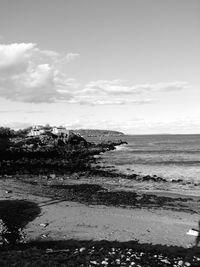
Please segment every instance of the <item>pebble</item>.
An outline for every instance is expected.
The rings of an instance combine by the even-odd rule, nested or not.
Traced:
[[[98,265],[97,261],[90,261],[91,264]]]
[[[184,261],[180,260],[178,262],[178,266],[182,266],[183,262]]]
[[[169,264],[171,263],[166,259],[162,259],[161,262],[163,262]]]
[[[6,194],[11,193],[12,193],[12,190],[6,190],[5,192]]]
[[[45,227],[46,227],[50,224],[48,223],[41,223],[40,226]]]
[[[116,264],[120,264],[120,259],[116,259],[115,263],[116,261]]]
[[[78,250],[81,252],[82,252],[86,249],[83,247]]]

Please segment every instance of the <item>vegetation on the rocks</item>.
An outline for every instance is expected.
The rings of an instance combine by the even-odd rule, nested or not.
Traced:
[[[93,154],[94,155],[109,150],[115,149],[115,146],[122,143],[122,141],[112,142],[104,142],[97,144],[87,142],[83,137],[78,134],[71,133],[68,135],[55,135],[51,133],[46,133],[42,135],[34,136],[27,136],[27,128],[23,131],[14,131],[8,128],[1,128],[0,147],[0,174],[25,174],[29,173],[38,174],[59,173],[84,171],[89,169]]]
[[[106,130],[92,129],[80,129],[75,131],[77,132],[75,133],[78,133],[83,136],[96,136],[94,137],[101,136],[118,136],[125,135],[122,132],[110,130]]]

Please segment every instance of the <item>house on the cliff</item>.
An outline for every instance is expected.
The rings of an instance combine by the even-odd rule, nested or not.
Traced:
[[[29,134],[27,135],[32,136],[38,136],[44,134],[48,132],[51,132],[52,131],[52,127],[48,126],[37,125],[33,126]]]
[[[40,135],[44,133],[44,130],[42,125],[37,125],[33,126],[29,134],[27,135],[32,136],[36,136]]]
[[[71,131],[66,129],[65,127],[61,126],[57,127],[53,127],[52,132],[53,134],[58,135],[67,135],[70,136],[68,135],[72,132]]]
[[[29,136],[38,136],[48,134],[50,133],[54,135],[61,136],[66,136],[64,137],[68,136],[69,138],[69,136],[72,132],[71,130],[67,130],[65,127],[61,126],[58,127],[54,126],[54,127],[38,125],[34,125],[28,135]]]

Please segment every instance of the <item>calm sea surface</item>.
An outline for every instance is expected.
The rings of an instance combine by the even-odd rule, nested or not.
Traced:
[[[134,172],[146,175],[156,175],[168,179],[181,179],[193,182],[200,182],[200,135],[125,135],[122,139],[128,142],[128,145],[119,146],[115,151],[110,151],[101,155],[102,159],[106,164],[115,166],[116,168],[125,173],[130,173]]]

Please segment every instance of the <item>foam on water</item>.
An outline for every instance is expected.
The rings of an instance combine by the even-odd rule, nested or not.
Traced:
[[[127,173],[133,172],[148,175],[156,175],[168,179],[182,179],[186,181],[200,182],[200,135],[149,135],[137,136],[131,135],[133,136],[124,136],[123,140],[128,142],[128,145],[118,146],[115,151],[110,151],[102,155],[104,161],[109,165],[114,165],[121,171]]]

